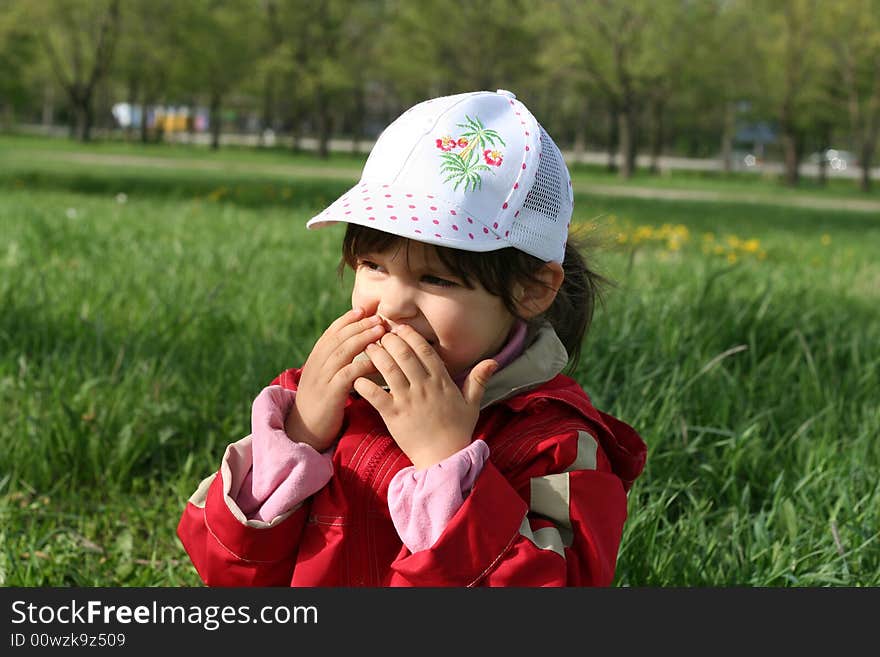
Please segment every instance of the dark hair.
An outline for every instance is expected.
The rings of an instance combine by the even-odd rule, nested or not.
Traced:
[[[550,308],[532,321],[544,319],[550,322],[569,355],[569,370],[573,370],[579,361],[582,342],[588,330],[596,303],[601,300],[602,290],[610,281],[591,270],[581,252],[585,244],[570,235],[566,246],[563,264],[564,280]],[[491,294],[500,297],[509,312],[519,318],[513,292],[516,284],[545,284],[535,276],[545,262],[513,247],[487,252],[475,252],[437,246],[435,251],[441,262],[469,288],[473,288],[474,279]],[[358,256],[365,253],[384,252],[406,238],[355,224],[348,224],[342,247],[342,258],[337,269],[341,277],[346,266],[356,269]]]

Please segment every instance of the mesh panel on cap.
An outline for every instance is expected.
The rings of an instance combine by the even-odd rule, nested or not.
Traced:
[[[514,221],[512,230],[525,244],[530,244],[543,251],[548,249],[555,251],[560,240],[564,241],[572,208],[564,160],[557,146],[543,128],[539,124],[541,147],[541,155],[536,172],[535,181],[525,198],[518,217]]]
[[[542,150],[534,184],[528,193],[523,203],[523,210],[532,213],[537,214],[555,221],[560,216],[562,200],[567,193],[567,184],[561,170],[561,156],[555,144],[543,128],[539,125]]]

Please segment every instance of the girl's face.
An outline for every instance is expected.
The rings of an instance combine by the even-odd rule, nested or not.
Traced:
[[[484,358],[491,357],[501,349],[516,319],[505,307],[500,297],[490,294],[474,280],[474,289],[469,289],[443,265],[432,246],[413,241],[397,243],[384,252],[362,254],[357,260],[351,306],[364,308],[367,315],[378,314],[384,321],[388,330],[402,324],[408,324],[430,343],[444,362],[450,375],[454,377]]]

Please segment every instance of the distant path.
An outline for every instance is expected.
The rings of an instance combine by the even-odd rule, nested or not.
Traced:
[[[760,194],[721,192],[703,190],[669,189],[623,185],[581,184],[574,183],[574,189],[579,192],[604,196],[616,196],[666,200],[678,200],[766,204],[835,210],[848,210],[864,212],[880,213],[880,201],[856,199],[803,196],[797,197],[775,196]]]
[[[880,214],[880,201],[856,199],[740,193],[699,190],[657,188],[652,187],[574,182],[575,192],[591,195],[629,197],[646,199],[765,204],[787,206],[875,213]],[[214,161],[199,159],[180,159],[157,156],[146,156],[55,152],[40,154],[55,160],[110,166],[151,167],[166,169],[195,169],[221,171],[233,173],[262,173],[283,176],[332,179],[354,182],[358,179],[359,171],[348,167],[318,166],[306,166],[294,164],[256,164],[249,162]]]

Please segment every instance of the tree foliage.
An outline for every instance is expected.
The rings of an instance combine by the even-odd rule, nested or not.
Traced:
[[[228,109],[253,116],[248,126],[293,137],[294,148],[302,136],[316,137],[325,156],[332,136],[371,137],[405,108],[424,98],[476,89],[510,89],[533,109],[563,146],[605,147],[623,176],[633,175],[639,153],[648,154],[653,168],[663,153],[721,157],[730,167],[738,128],[751,121],[769,124],[779,138],[770,148],[786,163],[786,181],[797,184],[802,161],[809,152],[840,144],[855,151],[864,170],[862,185],[867,190],[880,127],[880,0],[572,0],[549,0],[538,5],[521,0],[423,0],[414,3],[401,0],[193,0],[185,3],[165,0],[0,0],[0,103],[6,117],[52,117],[46,106],[57,102],[82,139],[89,136],[97,102],[100,117],[108,114],[106,102],[128,101],[144,107],[167,104],[209,107],[215,146]]]

